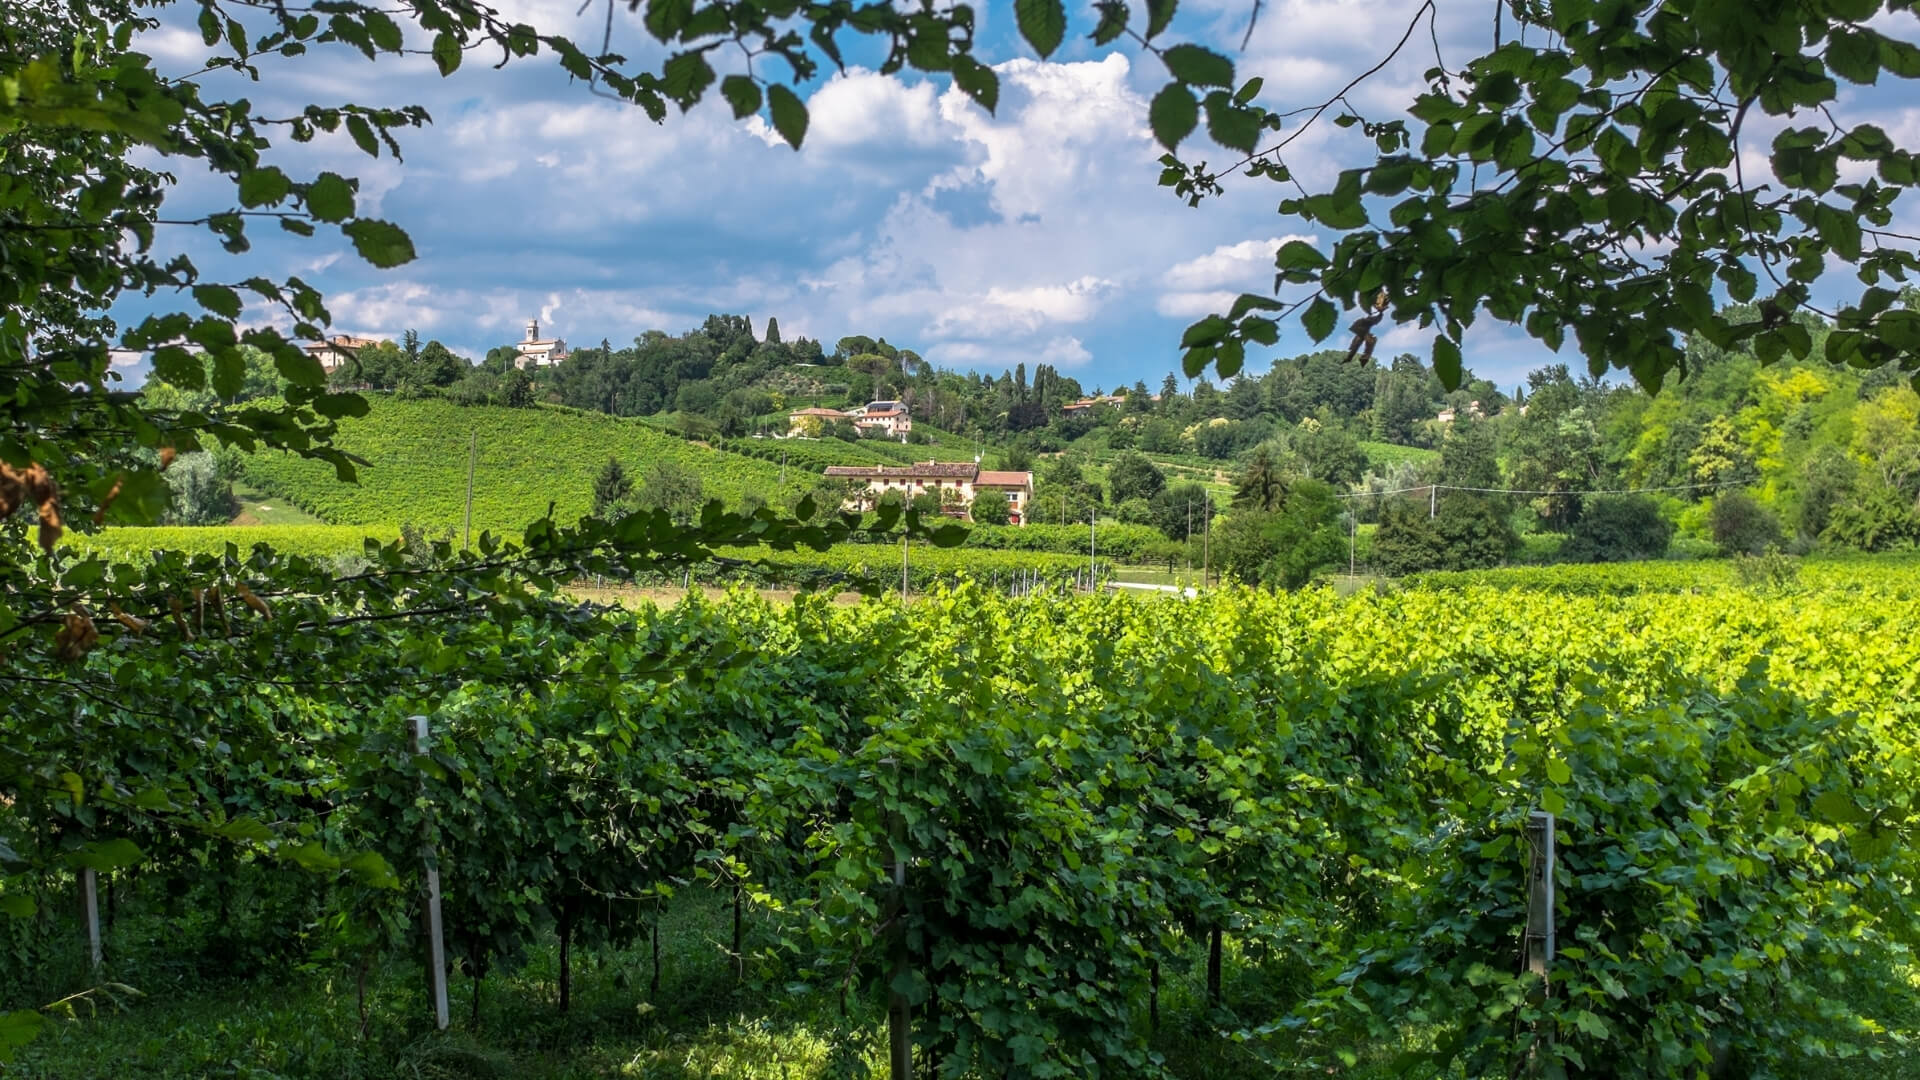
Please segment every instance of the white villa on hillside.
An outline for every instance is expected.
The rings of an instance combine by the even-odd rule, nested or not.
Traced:
[[[514,361],[515,368],[539,367],[550,366],[564,361],[569,355],[565,341],[561,339],[540,339],[538,335],[539,325],[537,319],[526,322],[526,339],[516,344],[517,354]]]
[[[966,513],[978,494],[988,491],[1001,491],[1008,497],[1011,524],[1025,524],[1026,509],[1032,498],[1033,480],[1031,472],[981,470],[977,463],[926,462],[905,466],[830,466],[825,471],[826,477],[865,482],[865,490],[858,499],[849,502],[848,509],[870,510],[888,491],[898,491],[908,499],[931,492],[948,504],[947,493],[955,493],[959,512]]]
[[[864,432],[880,430],[890,437],[904,438],[911,429],[912,425],[907,407],[904,403],[896,401],[874,401],[855,411],[852,423]]]

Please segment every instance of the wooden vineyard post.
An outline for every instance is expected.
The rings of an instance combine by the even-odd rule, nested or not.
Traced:
[[[897,811],[891,817],[889,830],[893,857],[891,866],[892,890],[891,908],[894,925],[890,933],[890,960],[888,978],[888,1026],[890,1073],[891,1080],[912,1080],[912,1043],[910,1007],[899,985],[907,979],[909,973],[905,924],[906,908],[906,873],[904,821]]]
[[[733,924],[732,931],[733,974],[736,982],[744,980],[743,925],[742,892],[741,886],[736,883],[733,892]]]
[[[1159,1007],[1160,985],[1160,964],[1158,958],[1151,960],[1149,969],[1150,979],[1149,1010],[1150,1031],[1157,1033],[1160,1026],[1160,1011]]]
[[[1216,1008],[1221,1002],[1223,930],[1216,926],[1211,930],[1209,938],[1206,977],[1208,1004]]]
[[[83,868],[80,873],[80,880],[83,916],[88,935],[90,972],[97,974],[103,963],[103,948],[100,925],[97,882],[97,872],[91,868]]]
[[[450,1023],[442,920],[440,880],[435,852],[422,836],[421,853],[425,870],[430,991],[434,1007],[436,1030],[446,1030]],[[429,733],[429,719],[424,716],[409,717],[409,750],[415,756],[424,753]]]

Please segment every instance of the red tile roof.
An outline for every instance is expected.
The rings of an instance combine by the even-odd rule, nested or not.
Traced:
[[[982,470],[975,480],[976,485],[1003,487],[1030,487],[1032,483],[1032,473],[1024,471],[996,471]]]
[[[962,481],[972,481],[978,471],[977,465],[970,463],[945,463],[930,462],[913,465],[895,467],[881,466],[831,466],[826,468],[825,475],[829,477],[880,480],[901,480],[932,479]]]

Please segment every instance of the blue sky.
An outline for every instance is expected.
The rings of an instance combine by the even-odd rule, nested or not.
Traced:
[[[395,337],[409,327],[471,356],[519,338],[527,318],[576,345],[627,341],[647,329],[687,330],[713,310],[778,318],[785,336],[880,335],[946,366],[995,373],[1019,363],[1051,362],[1089,386],[1158,379],[1177,367],[1179,334],[1191,320],[1227,305],[1235,293],[1271,288],[1273,249],[1288,236],[1325,239],[1274,212],[1283,192],[1266,180],[1231,183],[1227,195],[1192,209],[1156,185],[1159,153],[1146,128],[1147,99],[1166,79],[1157,59],[1133,49],[1093,49],[1091,4],[1075,7],[1067,46],[1043,63],[1015,36],[1010,3],[980,4],[980,56],[1000,71],[1002,102],[992,117],[937,79],[881,76],[856,66],[811,85],[807,145],[795,154],[758,117],[736,123],[718,97],[656,126],[638,110],[592,96],[540,56],[495,71],[480,52],[446,80],[422,57],[369,61],[341,48],[270,64],[265,82],[241,88],[232,74],[209,76],[209,92],[247,94],[267,113],[318,101],[425,105],[435,123],[402,137],[405,163],[365,158],[343,137],[268,152],[291,175],[330,169],[361,178],[360,204],[408,229],[421,258],[392,272],[369,269],[336,236],[300,241],[259,231],[251,253],[237,262],[197,235],[168,236],[213,278],[296,273],[326,292],[337,332]],[[1249,5],[1238,0],[1187,0],[1170,33],[1232,54],[1242,76],[1263,76],[1262,102],[1279,111],[1317,103],[1386,53],[1418,6],[1416,0],[1267,0],[1247,49],[1239,49]],[[1467,339],[1468,365],[1509,387],[1551,356],[1516,330],[1480,320]],[[1371,144],[1357,132],[1323,123],[1290,147],[1288,162],[1309,188],[1371,158]],[[1424,34],[1350,98],[1370,116],[1396,115],[1418,90],[1434,49]],[[1442,5],[1436,28],[1443,57],[1454,66],[1492,45],[1487,4]],[[578,0],[506,0],[501,9],[544,30],[598,43],[604,7],[577,16]],[[1903,145],[1920,141],[1917,103],[1870,92],[1849,120],[1876,119]],[[195,30],[170,25],[142,39],[164,71],[193,71],[206,52]],[[231,201],[231,195],[176,162],[182,188],[169,213]],[[656,62],[664,53],[618,3],[614,50]],[[1429,334],[1405,327],[1386,334],[1380,351],[1428,353]],[[1250,371],[1310,347],[1295,325],[1268,357],[1249,356]],[[1912,18],[1887,30],[1913,37]]]

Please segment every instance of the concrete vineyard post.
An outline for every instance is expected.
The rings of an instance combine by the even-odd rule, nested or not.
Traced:
[[[1530,814],[1527,829],[1530,853],[1529,857],[1526,937],[1528,970],[1545,978],[1549,976],[1556,946],[1554,919],[1555,891],[1554,874],[1556,858],[1556,821],[1554,815],[1543,811],[1535,811]]]
[[[104,959],[99,913],[97,882],[97,872],[91,868],[83,868],[80,873],[80,879],[83,914],[89,941],[89,971],[96,973],[101,967]]]

